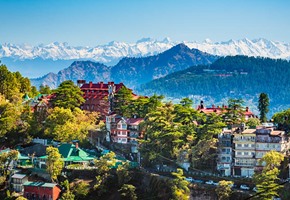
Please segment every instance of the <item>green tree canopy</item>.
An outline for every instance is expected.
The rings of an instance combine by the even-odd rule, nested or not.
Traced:
[[[60,175],[62,170],[64,166],[64,162],[61,157],[61,154],[60,154],[58,149],[50,146],[51,147],[47,147],[46,151],[47,157],[46,166],[47,164],[47,170],[50,175],[52,180],[56,181],[57,180],[57,176]]]
[[[215,190],[217,194],[218,198],[218,200],[228,200],[230,196],[232,193],[232,188],[231,190],[233,183],[232,181],[220,180],[222,181],[219,181],[217,188]]]
[[[83,111],[76,107],[72,112],[72,110],[63,108],[56,107],[49,111],[49,115],[46,119],[45,124],[45,134],[50,137],[58,141],[64,142],[68,142],[73,139],[77,139],[82,141],[87,137],[88,131],[95,128],[95,124],[98,117],[97,113],[91,112],[93,113]]]
[[[244,101],[241,99],[229,99],[228,102],[228,106],[229,107],[225,108],[227,112],[223,115],[223,117],[226,123],[230,125],[238,125],[244,122],[245,122],[245,117],[244,113],[245,111],[243,108]]]
[[[285,130],[287,134],[288,133],[290,132],[290,108],[281,112],[275,113],[273,117],[274,123],[278,125],[278,128],[281,130]]]
[[[59,87],[54,91],[55,95],[55,99],[54,97],[51,102],[52,102],[53,107],[58,107],[67,108],[72,110],[76,107],[80,107],[81,104],[85,102],[85,100],[82,95],[84,95],[83,94],[79,87],[75,85],[74,84],[71,80],[69,80],[61,83]]]
[[[178,168],[176,174],[174,171],[172,174],[174,178],[171,182],[172,197],[171,200],[188,200],[190,197],[190,191],[188,187],[189,183],[189,182],[185,180],[185,178],[183,174],[183,170]]]
[[[39,88],[39,92],[42,94],[51,94],[51,90],[49,86],[47,85],[43,86],[45,85],[41,85]]]
[[[135,186],[129,184],[125,184],[120,188],[122,189],[117,190],[120,192],[121,198],[123,200],[137,200],[137,196],[135,192],[136,189]]]
[[[246,125],[250,127],[251,128],[257,128],[255,127],[260,125],[260,120],[257,118],[250,118],[246,121]]]
[[[271,151],[267,153],[266,153],[258,163],[264,166],[262,171],[260,172],[255,172],[253,179],[256,184],[257,190],[257,194],[256,199],[271,200],[274,198],[272,197],[278,196],[278,190],[284,186],[278,184],[278,180],[279,180],[278,176],[280,171],[279,171],[278,167],[280,166],[282,161],[284,160],[284,156],[280,153],[275,151]]]

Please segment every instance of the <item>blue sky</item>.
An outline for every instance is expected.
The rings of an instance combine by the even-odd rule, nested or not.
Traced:
[[[85,45],[92,46],[100,44],[105,44],[113,40],[117,41],[134,42],[141,38],[146,37],[161,39],[168,37],[176,41],[202,41],[208,37],[213,41],[226,41],[230,39],[241,39],[246,37],[250,39],[261,38],[290,42],[290,0],[284,0],[166,0],[64,0],[0,0],[0,43],[15,43],[20,44],[25,43],[34,45],[42,43],[46,44],[52,42],[67,42],[71,45]]]

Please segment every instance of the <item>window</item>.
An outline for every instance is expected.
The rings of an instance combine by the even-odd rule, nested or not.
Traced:
[[[244,152],[244,155],[249,155],[249,152]]]
[[[242,144],[237,144],[237,147],[242,147]]]
[[[244,144],[244,147],[249,147],[249,144]]]
[[[241,152],[237,152],[237,155],[242,155],[242,153]]]

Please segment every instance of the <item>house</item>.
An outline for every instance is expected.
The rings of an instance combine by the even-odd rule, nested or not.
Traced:
[[[111,115],[106,116],[106,128],[108,132],[107,140],[108,142],[110,141],[118,143],[127,144],[137,144],[137,139],[143,137],[143,134],[140,128],[140,124],[145,120],[142,118],[125,118],[115,114],[111,114]]]
[[[61,191],[61,190],[60,186],[54,183],[37,182],[33,182],[27,181],[27,182],[23,184],[24,188],[24,197],[28,199],[29,200],[41,199],[42,200],[55,200],[59,198]]]
[[[29,157],[26,155],[22,153],[21,154],[18,150],[18,156],[17,160],[12,160],[14,161],[10,163],[10,168],[12,168],[16,166],[19,166],[23,167],[28,165],[32,165],[30,157]],[[0,151],[0,155],[3,154],[7,154],[11,151],[13,150],[9,148],[5,148],[7,149],[4,149]]]
[[[14,191],[17,192],[23,192],[24,190],[23,184],[28,181],[28,176],[25,174],[15,174],[10,178],[12,179],[11,183]]]
[[[102,115],[100,116],[105,116],[112,111],[112,105],[114,94],[118,92],[122,87],[126,86],[122,83],[115,84],[114,82],[110,82],[106,83],[102,82],[94,83],[90,82],[88,83],[87,84],[85,80],[78,80],[77,83],[83,93],[83,98],[84,96],[85,101],[81,107],[82,110],[85,110],[98,112]],[[136,95],[132,92],[133,96],[137,97],[137,95]]]
[[[58,148],[59,152],[61,155],[65,164],[65,166],[73,164],[81,164],[85,166],[87,166],[88,165],[90,161],[94,160],[94,157],[90,157],[88,153],[87,153],[79,147],[78,143],[73,144],[65,143],[66,144],[61,144]],[[43,168],[43,164],[45,166],[46,161],[47,159],[47,155],[37,158],[39,159],[38,164],[39,168]]]

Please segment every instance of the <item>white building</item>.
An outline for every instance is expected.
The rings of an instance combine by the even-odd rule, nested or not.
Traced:
[[[289,151],[290,145],[289,140],[284,131],[276,130],[272,127],[265,126],[261,126],[254,129],[247,129],[245,130],[237,128],[235,131],[231,130],[225,130],[217,137],[219,138],[218,153],[217,169],[224,175],[231,175],[247,177],[252,177],[256,169],[260,169],[264,166],[259,165],[259,161],[268,151],[274,150],[281,153],[285,155]],[[232,167],[232,170],[228,169]],[[229,153],[234,152],[231,154]]]

